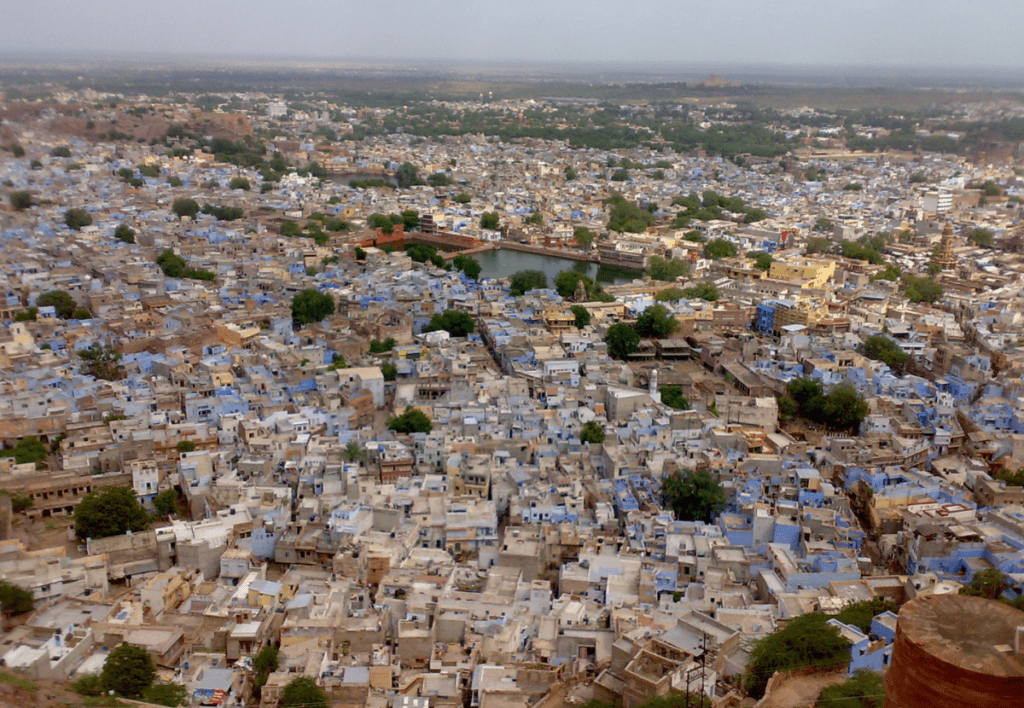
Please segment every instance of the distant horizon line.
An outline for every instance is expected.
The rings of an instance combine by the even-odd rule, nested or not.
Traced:
[[[64,61],[72,58],[91,59],[124,60],[143,58],[192,64],[199,62],[253,62],[270,63],[281,61],[300,63],[376,64],[389,66],[420,63],[439,66],[476,65],[503,67],[614,68],[675,67],[710,70],[715,73],[720,69],[733,69],[745,71],[800,70],[820,71],[839,70],[961,73],[1017,73],[1024,79],[1024,66],[996,65],[981,64],[968,66],[932,64],[836,63],[816,63],[776,61],[764,62],[710,60],[605,60],[527,59],[407,57],[364,57],[329,55],[272,54],[264,55],[238,54],[188,54],[163,51],[66,49],[9,49],[0,49],[0,62],[17,59]]]

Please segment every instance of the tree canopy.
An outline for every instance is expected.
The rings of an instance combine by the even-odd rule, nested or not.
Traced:
[[[694,521],[699,520],[709,524],[722,512],[726,504],[726,498],[720,484],[706,471],[683,470],[671,473],[662,479],[662,497],[664,505],[672,509],[679,521]]]
[[[9,201],[11,205],[15,210],[20,211],[31,208],[35,203],[31,192],[24,190],[19,190],[12,192],[9,196]]]
[[[787,394],[796,404],[797,413],[802,417],[812,422],[824,425],[831,430],[857,430],[869,411],[868,405],[862,396],[848,380],[834,386],[826,395],[821,380],[805,377],[801,377],[790,382],[787,386]]]
[[[432,429],[432,423],[428,416],[418,409],[408,406],[403,413],[390,419],[387,424],[387,427],[394,432],[410,434],[416,432],[430,433]]]
[[[396,180],[398,188],[407,188],[411,186],[423,184],[423,182],[418,176],[418,171],[415,165],[409,162],[405,162],[400,165],[396,171]]]
[[[458,254],[452,260],[452,265],[458,270],[464,272],[466,276],[474,280],[478,280],[482,269],[480,263],[471,257],[463,254]]]
[[[532,290],[540,289],[544,289],[548,287],[547,275],[543,271],[537,270],[523,270],[515,273],[511,276],[510,283],[511,295],[516,296],[520,296]]]
[[[653,212],[643,209],[619,195],[614,195],[605,200],[605,203],[611,206],[607,227],[609,231],[637,233],[643,233],[654,220]]]
[[[283,690],[279,703],[280,708],[328,708],[329,704],[325,691],[318,685],[312,677],[300,676],[289,682]]]
[[[333,298],[330,294],[320,292],[314,289],[305,289],[294,296],[291,305],[291,310],[293,322],[296,326],[300,327],[313,322],[318,322],[335,313],[335,303]]]
[[[91,225],[93,222],[92,216],[85,209],[79,208],[72,208],[65,211],[65,224],[70,228],[77,231],[82,229],[83,227]]]
[[[902,374],[909,359],[909,355],[901,349],[895,341],[883,334],[869,336],[859,347],[860,353],[873,360],[880,361],[886,364],[897,374]]]
[[[482,212],[480,223],[481,228],[491,230],[496,230],[499,228],[500,220],[499,214],[496,212]]]
[[[74,511],[76,537],[80,540],[91,538],[97,539],[124,534],[128,531],[143,531],[148,526],[148,516],[139,503],[133,489],[129,487],[108,487],[87,493]]]
[[[768,681],[775,672],[813,667],[823,670],[827,668],[845,666],[849,659],[849,641],[842,637],[837,627],[827,624],[828,617],[820,613],[810,613],[793,618],[781,629],[756,641],[750,654],[747,673],[747,691],[756,698],[762,697]]]
[[[642,337],[662,338],[672,333],[679,329],[679,322],[672,316],[664,305],[655,304],[644,311],[637,320],[635,330]]]
[[[589,421],[582,426],[580,434],[580,440],[584,443],[594,443],[598,444],[604,442],[606,435],[604,429],[595,421]]]
[[[200,208],[198,203],[194,199],[183,197],[175,199],[172,203],[172,211],[180,218],[186,217],[194,218],[199,212]]]
[[[708,241],[704,246],[704,256],[713,260],[730,257],[734,257],[738,255],[738,250],[735,244],[723,238],[718,238]]]
[[[849,679],[842,683],[828,686],[821,691],[815,705],[821,708],[883,708],[885,704],[885,687],[882,675],[868,669],[859,669]]]
[[[919,302],[934,303],[942,299],[944,292],[942,286],[931,278],[906,275],[904,278],[904,293],[908,300],[912,302]]]
[[[42,294],[36,299],[36,306],[39,308],[49,306],[53,306],[56,310],[57,316],[63,319],[71,319],[78,306],[72,296],[67,292],[63,290],[53,290]]]
[[[125,374],[124,369],[120,363],[122,356],[121,352],[108,343],[93,342],[90,346],[77,352],[83,363],[82,365],[83,373],[102,380],[112,381],[122,379]]]
[[[570,309],[575,318],[574,325],[578,329],[588,326],[591,322],[592,317],[588,309],[582,305],[573,305]]]
[[[131,227],[126,224],[119,224],[115,229],[113,236],[116,239],[125,243],[131,244],[135,244],[135,232]]]
[[[128,698],[140,698],[153,683],[156,673],[156,665],[146,649],[130,644],[124,643],[117,647],[108,655],[101,673],[101,681],[104,689]]]
[[[645,274],[655,280],[665,281],[670,282],[681,276],[687,275],[690,270],[690,266],[688,262],[684,260],[665,259],[658,256],[653,256],[650,261]]]
[[[607,346],[608,355],[613,358],[624,360],[637,351],[641,337],[631,325],[624,323],[617,323],[608,328],[604,341]]]
[[[32,591],[4,580],[0,582],[0,605],[4,616],[11,616],[25,613],[31,611],[34,605],[34,596]]]
[[[447,331],[451,337],[463,337],[475,331],[475,321],[469,313],[456,310],[447,310],[441,313],[435,314],[423,329],[424,334],[435,331]]]
[[[836,615],[836,619],[845,624],[858,627],[865,635],[869,632],[872,619],[879,614],[886,612],[898,613],[900,607],[891,600],[877,596],[870,600],[860,601],[849,605]]]

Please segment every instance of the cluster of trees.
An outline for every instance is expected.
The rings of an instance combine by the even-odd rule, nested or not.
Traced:
[[[650,277],[655,280],[670,282],[688,274],[690,270],[690,266],[688,262],[684,260],[665,259],[659,256],[653,256],[650,261],[646,273]]]
[[[877,596],[869,600],[853,603],[844,608],[835,618],[845,624],[858,627],[866,635],[870,630],[871,622],[874,617],[884,612],[898,613],[899,605],[893,601],[882,597]]]
[[[841,254],[845,257],[868,262],[877,265],[885,262],[882,252],[890,238],[890,234],[884,233],[879,233],[872,235],[865,235],[854,241],[844,241],[841,246]]]
[[[587,326],[591,323],[592,317],[588,309],[582,305],[577,304],[569,308],[574,317],[574,324],[577,329],[581,329]]]
[[[608,328],[604,339],[609,356],[616,359],[624,360],[637,351],[641,338],[634,328],[626,323],[617,323]]]
[[[790,418],[797,415],[809,421],[822,425],[831,430],[847,430],[856,431],[869,411],[868,405],[861,394],[847,381],[833,387],[829,392],[825,394],[821,380],[807,377],[792,380],[787,386],[787,395],[779,398],[779,413],[784,418]]]
[[[726,497],[721,485],[707,471],[687,470],[674,471],[663,478],[661,491],[663,504],[673,510],[677,520],[686,521],[702,521],[710,524],[726,507]]]
[[[397,343],[395,339],[391,337],[389,337],[382,341],[374,339],[370,342],[369,351],[373,354],[382,354],[391,351]]]
[[[491,230],[498,230],[500,223],[500,218],[498,212],[482,212],[480,223],[481,228]]]
[[[100,696],[113,695],[169,707],[183,706],[189,703],[187,692],[183,685],[171,683],[167,684],[155,683],[156,673],[156,665],[146,649],[130,644],[124,643],[115,648],[108,656],[99,675],[87,675],[81,677],[71,684],[73,690],[83,696],[95,698]]]
[[[543,271],[537,270],[524,270],[514,273],[510,278],[510,287],[511,295],[516,296],[520,296],[532,290],[544,289],[548,287],[547,275]]]
[[[184,197],[178,197],[172,203],[172,212],[181,219],[185,217],[194,218],[199,213],[200,207],[196,200]]]
[[[211,281],[215,279],[216,274],[209,270],[190,267],[184,258],[174,253],[173,249],[167,248],[157,257],[156,262],[166,277]]]
[[[9,202],[13,209],[20,211],[26,210],[34,206],[35,202],[31,193],[27,190],[17,190],[9,194]]]
[[[758,699],[762,696],[768,681],[775,672],[799,669],[817,669],[822,670],[844,667],[849,660],[849,641],[842,637],[837,627],[827,624],[828,617],[820,613],[809,613],[792,619],[781,629],[756,641],[751,651],[744,685],[749,694]]]
[[[858,669],[851,678],[840,684],[836,684],[822,689],[815,705],[824,708],[884,708],[885,702],[885,687],[882,675],[867,669]]]
[[[35,436],[28,436],[19,439],[13,447],[5,447],[0,450],[0,457],[9,457],[14,458],[16,464],[27,464],[31,463],[38,464],[45,461],[48,453],[48,451],[44,443]],[[2,491],[6,494],[6,489]]]
[[[0,582],[0,604],[3,616],[9,617],[29,612],[34,608],[34,595],[32,591],[4,580]]]
[[[687,196],[674,198],[672,205],[684,207],[677,213],[673,223],[675,228],[686,228],[693,220],[704,221],[730,219],[729,214],[742,214],[744,223],[754,223],[768,217],[767,213],[760,209],[749,207],[740,197],[725,197],[713,191],[709,190],[700,195],[693,191]]]
[[[714,260],[734,257],[738,255],[738,249],[732,242],[722,238],[716,238],[707,242],[704,246],[703,252],[705,257]]]
[[[387,426],[390,430],[399,433],[409,434],[417,432],[428,433],[432,431],[432,423],[429,417],[421,411],[411,406],[408,406],[403,413],[392,418],[388,421]]]
[[[108,343],[93,342],[90,346],[77,352],[82,362],[82,371],[87,375],[103,380],[111,381],[118,380],[124,377],[125,373],[121,363],[122,355],[120,351]]]
[[[93,221],[91,214],[86,210],[82,208],[72,208],[65,211],[64,220],[66,225],[70,228],[77,231],[81,230],[83,227],[91,225]]]
[[[635,331],[640,337],[657,338],[665,337],[677,331],[680,323],[673,317],[665,306],[660,304],[656,304],[649,307],[638,317],[635,327]]]
[[[774,258],[769,253],[757,251],[747,253],[747,257],[753,259],[753,265],[755,268],[766,272],[770,270],[771,265],[774,261]]]
[[[650,204],[647,208],[641,208],[620,195],[613,195],[604,201],[611,207],[607,227],[609,231],[637,233],[643,233],[654,220],[654,203]]]
[[[463,337],[475,331],[475,321],[469,313],[456,310],[447,310],[440,313],[435,314],[423,329],[425,333],[436,331],[447,331],[451,337]]]
[[[149,516],[139,503],[132,487],[109,487],[87,493],[74,511],[75,529],[76,537],[82,541],[91,538],[102,538],[121,535],[129,531],[136,532],[144,530],[149,525]]]
[[[335,301],[331,295],[312,289],[305,289],[293,297],[291,304],[291,309],[293,324],[297,327],[301,327],[307,324],[321,321],[335,312]]]
[[[942,299],[944,295],[944,290],[941,285],[931,278],[922,276],[903,275],[904,294],[907,299],[912,302],[918,302],[935,303]]]
[[[658,388],[661,395],[661,402],[668,407],[678,410],[689,410],[690,406],[688,399],[683,395],[681,386],[677,385],[665,385]]]
[[[605,293],[597,282],[585,274],[573,269],[568,269],[558,273],[554,280],[554,286],[561,297],[568,299],[574,296],[580,284],[582,283],[587,301],[608,301],[613,299]]]
[[[204,204],[201,209],[202,213],[208,214],[221,221],[234,221],[240,219],[244,216],[243,208],[219,205]]]
[[[435,266],[446,270],[450,270],[452,266],[441,256],[437,253],[437,249],[430,245],[414,243],[405,244],[405,251],[413,262],[422,263],[429,262]]]
[[[1012,606],[1020,610],[1024,610],[1024,595],[1019,594],[1011,600],[1003,596],[1007,591],[1013,589],[1015,585],[1010,577],[1001,572],[998,568],[993,567],[976,572],[970,584],[961,588],[960,594],[984,598],[999,601]]]
[[[883,362],[897,374],[902,375],[910,356],[901,349],[895,341],[883,334],[869,336],[859,347],[859,352],[870,359]]]
[[[605,442],[606,434],[603,428],[595,421],[589,421],[581,427],[580,438],[581,442],[586,443],[592,443],[599,444]]]
[[[126,224],[119,224],[115,229],[113,236],[118,240],[128,244],[135,244],[135,230]]]
[[[57,316],[62,319],[87,319],[91,318],[91,313],[86,309],[80,306],[67,291],[61,290],[53,290],[42,294],[36,300],[36,308],[51,306],[55,308]]]
[[[465,273],[466,276],[474,280],[478,280],[482,269],[480,263],[471,257],[463,254],[458,254],[453,258],[451,262],[455,269]]]

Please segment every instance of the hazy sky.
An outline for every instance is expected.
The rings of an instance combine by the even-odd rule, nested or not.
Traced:
[[[302,56],[336,58],[615,62],[675,61],[684,63],[982,67],[1024,67],[1024,8],[1019,0],[720,0],[389,0],[356,2],[337,0],[0,0],[0,50],[74,50],[148,52],[190,55]]]

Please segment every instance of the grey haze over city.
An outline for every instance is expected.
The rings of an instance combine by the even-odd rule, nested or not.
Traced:
[[[788,0],[770,3],[757,0],[689,1],[677,2],[589,0],[452,1],[437,3],[409,0],[374,3],[252,0],[248,2],[195,0],[175,2],[125,2],[121,0],[41,0],[37,2],[4,1],[0,32],[0,50],[8,53],[97,52],[148,54],[368,59],[373,60],[598,63],[640,63],[667,62],[704,65],[848,66],[910,68],[1024,68],[1024,54],[1019,45],[1020,5],[1010,0],[984,0],[975,4],[949,0],[907,0],[896,3],[869,0],[835,3]]]

